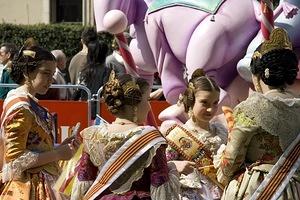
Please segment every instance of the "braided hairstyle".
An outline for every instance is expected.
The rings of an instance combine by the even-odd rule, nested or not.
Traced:
[[[135,106],[139,104],[141,102],[143,94],[146,92],[149,87],[149,84],[144,79],[140,78],[136,78],[128,74],[124,74],[119,77],[115,77],[115,74],[113,70],[112,72],[109,79],[109,80],[104,86],[102,95],[109,110],[112,114],[117,114],[124,110],[125,105],[126,106]]]
[[[10,74],[11,78],[18,84],[22,84],[25,80],[25,76],[27,76],[31,73],[38,69],[42,62],[45,61],[55,61],[55,58],[51,52],[43,48],[38,46],[38,43],[31,38],[27,40],[26,41],[24,45],[23,45],[19,51],[14,57],[13,61],[12,62],[12,70]]]
[[[215,91],[220,92],[220,89],[216,82],[210,77],[206,76],[203,70],[202,69],[198,69],[194,71],[190,80],[189,81],[187,89],[185,91],[178,101],[181,103],[183,103],[185,110],[185,112],[188,112],[194,106],[195,102],[195,94],[199,91]]]
[[[251,72],[262,80],[266,85],[271,86],[277,88],[285,88],[286,84],[291,85],[295,81],[297,74],[298,70],[298,59],[295,53],[291,50],[282,48],[283,49],[275,49],[266,53],[261,56],[253,56],[250,64],[251,68]],[[260,52],[262,44],[255,50]]]

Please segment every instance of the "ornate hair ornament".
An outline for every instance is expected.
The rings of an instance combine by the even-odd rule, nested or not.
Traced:
[[[252,57],[254,59],[259,59],[263,56],[262,55],[259,51],[255,51]]]
[[[270,35],[270,39],[263,42],[261,48],[261,54],[263,55],[273,50],[280,49],[287,49],[292,50],[292,44],[289,39],[287,32],[284,29],[280,28],[276,28],[275,30],[274,28]]]
[[[121,87],[120,86],[119,80],[116,77],[116,75],[113,69],[110,74],[108,82],[105,85],[105,89],[107,93],[109,93],[114,96],[118,96],[118,91]]]
[[[178,106],[180,106],[183,102],[184,97],[181,93],[178,98],[177,105]]]
[[[128,96],[128,93],[133,90],[140,90],[140,88],[138,84],[134,81],[130,80],[131,81],[128,81],[122,85],[122,89],[123,89],[125,97],[126,96]]]
[[[190,83],[189,81],[188,88],[194,92],[195,91],[195,87],[193,83],[191,81]]]
[[[119,81],[116,77],[115,71],[113,69],[110,74],[109,79],[107,83],[108,85],[112,85],[117,86],[118,85],[119,87],[119,84],[120,86]]]
[[[23,50],[22,53],[24,56],[29,56],[33,58],[35,58],[36,54],[37,53],[31,50]]]
[[[264,72],[264,74],[265,78],[269,78],[270,76],[270,72],[269,68],[266,68]]]

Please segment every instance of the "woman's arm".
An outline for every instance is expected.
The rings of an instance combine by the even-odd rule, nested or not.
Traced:
[[[34,152],[27,149],[28,135],[32,127],[33,122],[34,118],[28,110],[24,109],[21,109],[11,116],[10,115],[11,119],[5,124],[4,130],[5,146],[5,150],[4,155],[5,165],[3,168],[3,176],[5,176],[7,180],[20,176],[22,172],[28,169],[44,165],[61,159],[66,160],[72,157],[76,150],[78,145],[76,141],[74,142],[59,146],[59,147],[51,151],[45,152]]]
[[[234,126],[228,137],[228,141],[225,150],[222,152],[219,151],[217,156],[214,157],[215,164],[218,169],[217,174],[218,181],[224,185],[228,184],[232,177],[241,167],[244,162],[245,158],[248,148],[248,146],[252,138],[257,132],[258,128],[253,121],[242,113],[239,113],[236,117]]]
[[[3,158],[4,152],[4,148],[3,144],[4,146],[3,140],[4,139],[0,138],[0,170],[1,172],[3,166],[3,162],[4,156]]]

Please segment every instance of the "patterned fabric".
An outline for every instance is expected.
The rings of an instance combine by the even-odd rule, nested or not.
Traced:
[[[148,11],[149,13],[154,12],[161,9],[173,6],[184,6],[200,10],[213,14],[217,12],[217,11],[221,5],[225,0],[154,0],[150,5]]]
[[[4,110],[10,112],[2,118],[2,136],[5,142],[4,160],[5,162],[2,171],[2,178],[4,182],[3,190],[0,194],[0,198],[7,199],[32,199],[36,200],[43,199],[62,199],[62,197],[52,190],[53,184],[59,173],[60,169],[55,162],[38,167],[32,168],[32,163],[37,162],[38,153],[53,150],[53,139],[51,131],[51,121],[50,121],[35,112],[37,109],[45,111],[36,101],[35,99],[19,89],[9,91],[7,99],[15,97],[13,96],[20,96],[28,98],[28,102],[32,102],[29,104],[21,104],[15,107],[15,109],[8,109],[4,107]],[[4,106],[9,105],[8,102],[4,102]]]
[[[175,200],[178,198],[173,198],[178,192],[178,188],[175,183],[173,183],[169,175],[169,170],[167,166],[165,155],[165,147],[158,145],[139,157],[139,158],[132,166],[128,168],[127,173],[122,174],[116,181],[97,198],[103,200],[122,199],[126,200],[133,199],[150,199],[150,195],[154,199],[168,199],[167,195],[170,195],[169,200],[174,199]],[[87,165],[83,165],[83,167],[92,168],[97,167],[99,172],[107,161],[108,161],[121,146],[133,136],[143,131],[144,127],[138,127],[127,131],[115,133],[108,133],[108,124],[100,124],[102,125],[89,127],[81,132],[86,153],[89,157],[84,155],[86,160],[88,157],[90,161],[86,161]],[[74,184],[72,191],[71,199],[82,199],[84,195],[91,186],[92,184],[91,177],[86,173],[80,174],[80,172]],[[81,169],[81,172],[87,172],[89,169]],[[94,167],[89,164],[91,162]],[[94,175],[94,180],[97,178]],[[150,192],[154,194],[153,196]]]
[[[300,119],[300,99],[292,98],[290,94],[283,94],[276,91],[272,91],[264,95],[257,93],[252,94],[246,101],[237,106],[234,112],[235,123],[231,133],[229,133],[227,146],[222,146],[215,157],[214,161],[215,167],[218,167],[218,180],[228,187],[224,191],[222,199],[249,199],[259,185],[272,167],[277,161],[285,149],[287,142],[295,139],[300,131],[300,127],[299,123]],[[290,181],[290,183],[284,191],[280,199],[300,199],[300,190],[299,173],[294,176]],[[254,108],[257,109],[254,115]],[[270,122],[268,125],[265,121]]]
[[[220,199],[222,193],[218,186],[214,185],[208,178],[203,175],[196,169],[194,172],[188,175],[183,174],[180,176],[181,190],[181,198],[184,200],[212,199]],[[203,143],[207,149],[211,151],[212,155],[215,155],[217,151],[221,144],[225,143],[226,138],[227,136],[227,132],[225,127],[218,123],[210,123],[210,131],[207,131],[200,128],[190,119],[185,123],[184,127],[188,130],[199,140]],[[168,161],[175,160],[185,160],[177,151],[170,146],[169,145],[166,152],[166,156]]]
[[[84,152],[81,157],[80,161],[80,165],[78,173],[78,180],[81,181],[94,181],[96,176],[97,176],[98,168],[94,166],[92,162],[90,160],[90,155],[85,152]]]

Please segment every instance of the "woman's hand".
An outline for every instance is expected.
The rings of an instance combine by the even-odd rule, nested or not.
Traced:
[[[80,145],[80,141],[77,139],[72,139],[65,142],[64,140],[64,144],[59,145],[55,150],[58,156],[59,160],[67,160],[71,159],[76,152]]]
[[[177,170],[180,174],[184,174],[187,175],[193,172],[195,168],[195,164],[194,162],[186,161],[172,161],[175,165]]]

